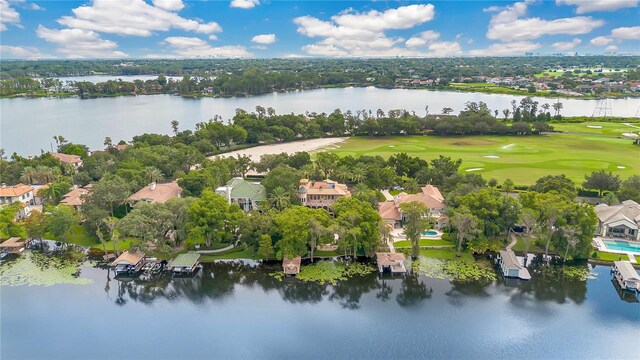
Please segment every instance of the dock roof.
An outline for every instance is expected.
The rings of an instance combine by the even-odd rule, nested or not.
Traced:
[[[116,260],[113,261],[111,265],[113,266],[117,265],[121,263],[132,265],[136,265],[138,263],[144,258],[145,254],[140,252],[132,253],[128,251],[124,251]]]
[[[1,243],[0,244],[0,248],[13,248],[20,247],[25,245],[25,241],[21,240],[21,238],[19,237],[12,237]]]
[[[510,250],[501,250],[499,251],[501,258],[502,256],[504,267],[507,268],[514,268],[518,269],[522,268],[514,252]]]
[[[618,270],[624,281],[629,280],[634,279],[632,280],[640,281],[640,276],[635,269],[632,264],[628,261],[614,261],[614,265]]]
[[[200,253],[190,252],[184,254],[180,254],[170,262],[169,267],[194,267],[200,258]]]

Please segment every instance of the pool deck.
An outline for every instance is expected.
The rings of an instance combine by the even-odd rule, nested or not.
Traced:
[[[611,239],[607,238],[595,237],[593,240],[594,246],[600,251],[611,253],[620,254],[624,254],[628,256],[631,263],[636,264],[638,263],[636,257],[636,256],[640,256],[640,254],[634,252],[626,251],[619,250],[609,249],[603,241],[603,240],[620,241],[620,239]]]

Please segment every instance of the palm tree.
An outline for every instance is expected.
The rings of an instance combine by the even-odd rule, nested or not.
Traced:
[[[574,226],[570,226],[563,229],[563,232],[566,238],[567,242],[567,247],[566,245],[565,253],[563,258],[563,262],[566,262],[568,254],[569,248],[574,248],[577,244],[578,242],[575,237],[578,233],[579,232],[577,227]]]
[[[309,179],[313,177],[316,173],[316,168],[314,164],[306,164],[301,169],[303,177]]]
[[[149,166],[145,167],[145,175],[147,179],[149,179],[149,183],[156,182],[164,177],[161,171],[156,167],[152,166]]]
[[[603,200],[606,204],[610,206],[615,205],[619,203],[619,200],[616,196],[614,192],[608,192],[603,198]]]
[[[352,171],[351,176],[351,180],[355,183],[359,183],[363,181],[366,175],[366,173],[365,169],[361,166],[356,166]]]
[[[35,179],[36,173],[36,171],[34,167],[30,166],[24,168],[21,174],[20,180],[24,182],[29,184],[33,184]]]
[[[558,102],[552,104],[552,106],[555,111],[555,116],[559,116],[560,115],[560,111],[563,107],[563,105],[560,101],[556,101]]]
[[[339,166],[336,170],[334,174],[336,178],[336,180],[343,182],[345,182],[352,177],[350,169],[346,166],[342,165],[344,166]]]
[[[291,194],[287,190],[282,187],[276,187],[272,192],[269,198],[269,201],[273,207],[279,210],[282,210],[290,206],[291,202]]]
[[[505,109],[502,111],[505,117],[505,120],[508,119],[509,115],[510,115],[510,111],[509,109]]]
[[[38,183],[43,184],[50,182],[53,178],[53,173],[52,168],[45,166],[37,166],[35,169],[35,174],[34,178]]]
[[[479,224],[479,219],[470,212],[470,210],[465,207],[460,207],[453,215],[450,220],[452,225],[456,228],[457,232],[458,247],[457,250],[457,257],[461,256],[462,246],[463,242],[470,240],[475,236],[476,236],[480,233]]]

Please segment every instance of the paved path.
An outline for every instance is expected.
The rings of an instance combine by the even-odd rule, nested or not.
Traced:
[[[511,233],[510,235],[512,239],[511,243],[506,247],[506,250],[511,250],[512,247],[517,243],[517,239],[515,235],[516,234]]]
[[[382,190],[381,192],[385,197],[387,201],[393,201],[394,199],[392,195],[390,194],[388,190]]]
[[[233,249],[236,246],[234,245],[233,244],[226,247],[220,249],[210,250],[200,250],[196,251],[197,253],[202,254],[213,254],[222,252]]]

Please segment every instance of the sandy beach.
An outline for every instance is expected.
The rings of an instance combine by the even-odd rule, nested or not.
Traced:
[[[235,157],[238,155],[245,155],[250,157],[255,162],[259,161],[261,156],[267,154],[277,154],[285,152],[291,155],[301,151],[311,152],[331,145],[335,145],[345,141],[349,137],[339,137],[337,138],[325,138],[313,139],[291,142],[258,146],[241,150],[234,151],[217,155],[211,156],[210,159],[213,159],[217,157]]]

